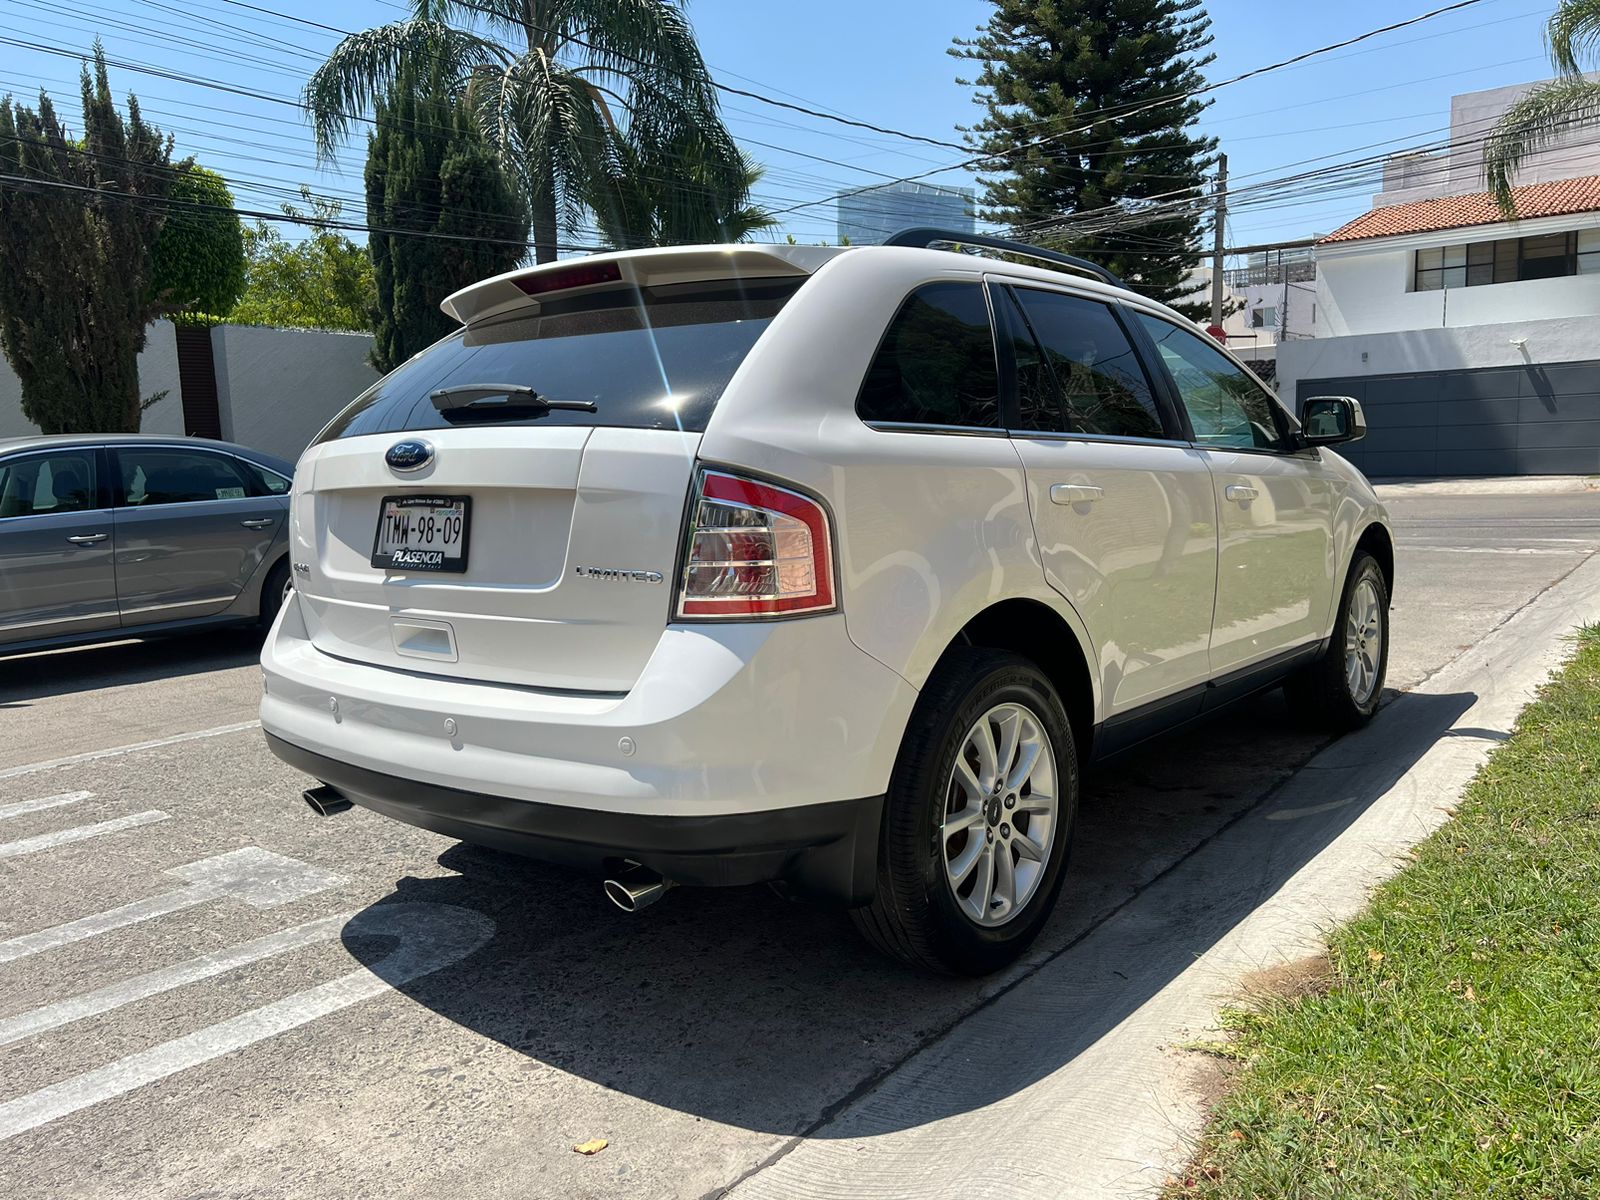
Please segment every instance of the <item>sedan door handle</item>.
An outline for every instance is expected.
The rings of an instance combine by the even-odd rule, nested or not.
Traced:
[[[99,543],[107,539],[109,535],[102,532],[93,534],[68,536],[66,540],[70,543],[77,545],[90,545]]]
[[[240,525],[246,528],[256,530],[263,529],[273,525],[276,523],[277,518],[268,517],[266,518],[258,518],[244,519],[240,521]]]
[[[1103,498],[1103,489],[1097,486],[1077,484],[1055,484],[1050,487],[1050,497],[1053,503],[1064,505],[1073,505],[1081,503],[1094,503]]]
[[[1244,503],[1254,500],[1258,497],[1258,490],[1250,485],[1228,485],[1225,489],[1226,500]]]

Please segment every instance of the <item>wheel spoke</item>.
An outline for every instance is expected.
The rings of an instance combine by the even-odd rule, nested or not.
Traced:
[[[983,855],[984,843],[982,835],[969,837],[967,844],[957,858],[949,862],[948,873],[952,887],[959,888],[964,884]]]
[[[1009,779],[1017,752],[1022,733],[1023,715],[1020,710],[1013,710],[999,722],[1001,734],[1001,738],[998,750],[996,777]]]
[[[972,910],[981,922],[987,919],[994,888],[995,864],[994,848],[992,844],[986,844],[980,854],[978,864],[978,876],[970,898]]]
[[[947,839],[983,821],[985,816],[983,808],[979,805],[971,805],[956,813],[947,815],[942,828],[942,834]]]
[[[1012,840],[1022,858],[1041,863],[1044,859],[1044,848],[1032,839],[1030,834],[1014,830]]]
[[[1006,783],[1007,790],[1016,791],[1022,788],[1031,774],[1038,760],[1043,747],[1038,739],[1030,739],[1021,746],[1015,765],[1012,769]]]
[[[986,790],[992,786],[998,775],[997,750],[989,718],[987,716],[980,720],[969,735],[969,742],[974,748],[979,758],[978,775],[981,787]]]
[[[995,896],[1004,902],[1004,910],[1008,912],[1017,908],[1018,899],[1015,866],[1010,847],[1002,843],[996,843],[993,852],[995,867]]]
[[[1016,815],[1050,814],[1054,812],[1056,804],[1056,798],[1051,794],[1037,790],[1033,790],[1028,795],[1019,797],[1015,810]]]
[[[985,790],[976,773],[967,761],[964,751],[956,757],[954,777],[957,783],[965,790],[968,797],[974,800],[980,800],[985,796]]]

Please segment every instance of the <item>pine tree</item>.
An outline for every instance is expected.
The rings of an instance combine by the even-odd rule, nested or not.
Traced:
[[[86,65],[81,76],[82,139],[70,139],[46,94],[41,93],[37,111],[14,103],[9,96],[0,101],[0,173],[25,181],[0,184],[0,347],[21,381],[22,413],[45,433],[137,431],[142,413],[137,358],[146,341],[146,326],[162,310],[159,298],[151,295],[152,250],[164,220],[165,206],[176,172],[171,163],[172,140],[142,120],[136,98],[128,98],[126,120],[118,111],[110,91],[103,53],[97,44],[93,76]]]
[[[369,139],[366,179],[368,224],[373,227],[369,243],[377,288],[372,363],[385,373],[452,330],[456,324],[439,309],[439,301],[460,288],[515,267],[525,256],[529,222],[525,203],[467,108],[455,101],[445,83],[436,76],[423,86],[404,69],[388,102],[378,105],[375,131]],[[420,237],[378,230],[411,230],[451,237]]]
[[[995,0],[995,11],[973,39],[957,39],[951,55],[983,64],[975,82],[986,118],[967,131],[970,144],[990,158],[980,178],[984,218],[1022,229],[1113,206],[1135,210],[1149,198],[1202,187],[1203,174],[1215,163],[1216,140],[1193,133],[1207,102],[1195,99],[1153,104],[1204,86],[1201,70],[1211,63],[1209,20],[1198,0]],[[1105,265],[1145,295],[1170,303],[1194,291],[1184,285],[1196,262],[1204,217],[1187,209],[1126,233],[1032,236],[1030,240],[1074,253]],[[1203,306],[1177,304],[1178,309],[1199,317]]]

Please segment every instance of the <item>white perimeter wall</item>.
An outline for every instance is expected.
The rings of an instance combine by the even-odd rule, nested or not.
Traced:
[[[1296,386],[1301,379],[1373,376],[1441,370],[1600,360],[1600,323],[1592,315],[1540,320],[1530,320],[1285,342],[1278,346],[1278,394],[1292,408],[1296,403]],[[1498,291],[1507,284],[1466,290]],[[1525,349],[1512,344],[1516,340],[1526,341]]]
[[[334,414],[379,378],[366,359],[373,340],[369,335],[240,326],[217,326],[212,332],[222,437],[293,461]],[[159,321],[151,325],[139,363],[141,396],[165,391],[168,395],[143,415],[142,432],[183,436],[184,427],[174,331],[171,322]],[[20,380],[0,356],[0,437],[39,433],[37,427],[23,417],[20,404]]]
[[[379,375],[366,361],[373,339],[366,334],[223,325],[212,331],[223,438],[294,461],[312,439],[340,409],[375,382]]]

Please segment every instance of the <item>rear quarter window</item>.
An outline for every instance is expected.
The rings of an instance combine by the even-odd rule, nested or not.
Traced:
[[[868,423],[935,425],[999,428],[998,374],[988,306],[982,283],[953,281],[923,285],[910,294],[891,323],[864,380],[857,402],[857,414]]]
[[[317,440],[475,424],[514,425],[594,425],[703,431],[716,404],[740,364],[803,280],[787,278],[683,284],[542,300],[536,312],[518,311],[461,329],[393,371],[340,414]],[[431,401],[436,389],[480,384],[506,384],[532,389],[545,399],[591,402],[595,411],[490,403],[442,412]]]

